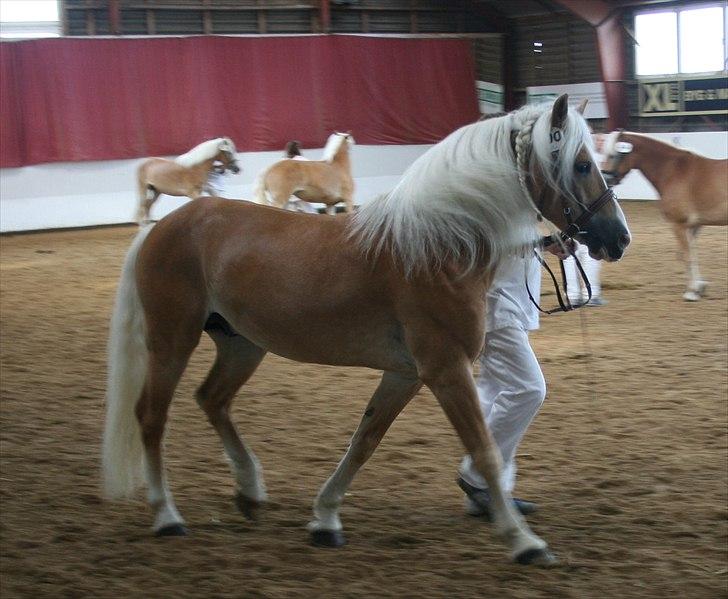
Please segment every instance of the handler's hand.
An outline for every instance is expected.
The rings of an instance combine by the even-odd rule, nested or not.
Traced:
[[[574,253],[577,245],[577,242],[572,239],[568,239],[563,244],[563,245],[555,241],[544,246],[545,250],[563,260],[569,257]]]

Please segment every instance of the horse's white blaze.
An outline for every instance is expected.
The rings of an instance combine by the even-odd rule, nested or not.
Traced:
[[[141,229],[128,251],[122,271],[111,322],[108,355],[106,418],[103,442],[103,459],[104,493],[109,499],[131,496],[141,483],[141,470],[143,449],[139,425],[135,413],[135,408],[144,384],[147,368],[147,355],[143,314],[135,280],[135,264],[139,249],[152,227],[146,227]]]
[[[614,131],[606,136],[604,144],[603,154],[607,157],[611,157],[615,152],[615,146],[620,135],[620,131]]]

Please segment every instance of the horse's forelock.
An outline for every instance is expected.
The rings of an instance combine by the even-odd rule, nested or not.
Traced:
[[[534,123],[531,142],[533,154],[533,158],[547,178],[549,183],[565,195],[571,195],[574,183],[574,164],[578,155],[582,148],[586,147],[590,154],[594,156],[594,145],[587,122],[576,109],[570,108],[565,122],[561,129],[560,141],[554,146],[554,131],[552,131],[550,111],[546,110],[537,119]],[[558,149],[558,154],[554,162],[553,149]]]

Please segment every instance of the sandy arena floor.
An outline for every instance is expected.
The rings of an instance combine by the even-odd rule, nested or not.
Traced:
[[[1,351],[0,596],[12,597],[436,597],[711,598],[728,596],[727,473],[728,228],[706,229],[700,239],[701,264],[710,286],[705,300],[691,305],[681,300],[684,278],[671,232],[652,203],[629,203],[625,207],[635,236],[627,258],[602,270],[608,307],[583,310],[595,358],[586,355],[578,313],[548,317],[532,339],[550,385],[548,400],[520,448],[518,494],[539,502],[542,510],[529,520],[563,561],[558,568],[543,570],[512,566],[486,523],[463,515],[461,494],[454,482],[462,449],[431,394],[424,390],[405,411],[354,483],[341,513],[350,544],[340,551],[309,547],[305,527],[315,493],[340,458],[379,376],[373,371],[298,364],[270,355],[235,401],[235,419],[263,463],[272,503],[257,524],[244,521],[231,502],[232,480],[218,439],[191,398],[212,360],[212,343],[205,337],[186,373],[173,406],[166,451],[171,487],[193,533],[186,538],[155,539],[150,534],[151,515],[142,500],[110,505],[99,500],[99,449],[102,426],[107,325],[121,261],[135,230],[131,227],[1,237]]]

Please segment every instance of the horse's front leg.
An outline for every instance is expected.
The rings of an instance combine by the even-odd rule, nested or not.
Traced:
[[[320,546],[339,547],[346,543],[338,513],[345,493],[355,475],[373,453],[393,421],[421,387],[422,383],[414,376],[409,377],[391,372],[385,372],[381,381],[366,409],[359,426],[353,436],[349,448],[334,472],[321,489],[314,503],[314,519],[309,525],[313,543]]]
[[[432,390],[471,457],[476,470],[485,478],[492,496],[493,518],[497,533],[509,544],[514,561],[524,564],[549,565],[557,560],[548,550],[546,543],[531,531],[525,521],[516,510],[509,493],[502,488],[501,480],[502,460],[499,449],[485,423],[479,406],[471,365],[467,359],[453,357],[446,360],[440,359],[438,364],[424,365],[421,376],[426,385]]]
[[[697,258],[696,243],[696,239],[699,227],[695,226],[691,227],[681,223],[673,223],[673,229],[679,245],[682,258],[686,265],[688,281],[687,288],[683,295],[683,299],[687,301],[698,301],[704,292],[707,285],[705,281],[702,281],[700,276]]]

